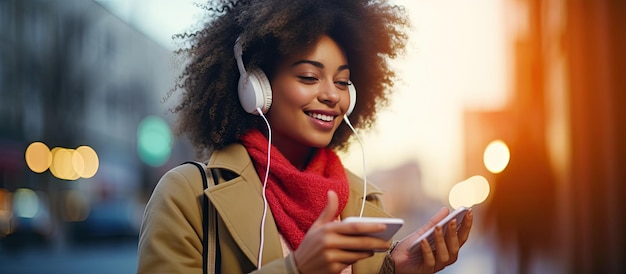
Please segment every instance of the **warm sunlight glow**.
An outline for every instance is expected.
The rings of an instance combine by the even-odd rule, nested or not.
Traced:
[[[484,164],[487,170],[488,170],[492,173],[497,174],[503,171],[507,166],[509,162],[510,158],[510,152],[508,147],[502,140],[496,140],[489,143],[484,152],[483,159]]]
[[[505,106],[508,99],[508,69],[504,17],[504,1],[490,0],[456,1],[429,0],[393,0],[405,6],[410,14],[413,27],[408,33],[409,37],[406,53],[391,63],[397,71],[389,107],[378,112],[373,130],[360,132],[366,152],[367,172],[371,173],[392,169],[407,162],[418,162],[421,171],[419,189],[425,196],[447,203],[449,191],[454,184],[468,177],[464,172],[464,137],[463,116],[466,109],[487,110],[497,110]],[[343,158],[345,166],[356,173],[362,170],[362,158],[359,145],[355,141]]]

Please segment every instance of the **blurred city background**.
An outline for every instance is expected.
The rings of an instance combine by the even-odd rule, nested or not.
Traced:
[[[626,239],[624,233],[626,169],[620,159],[626,155],[626,111],[620,106],[626,102],[626,31],[626,1],[610,0],[395,0],[406,7],[413,23],[407,53],[394,62],[399,74],[390,107],[382,112],[375,129],[362,133],[368,170],[364,170],[358,142],[341,155],[347,167],[383,188],[386,208],[406,221],[397,239],[420,226],[441,207],[474,206],[474,229],[457,262],[440,273],[625,273]],[[172,135],[174,116],[169,111],[179,94],[168,94],[183,63],[172,52],[187,45],[171,39],[176,33],[193,32],[202,15],[201,0],[99,0],[0,0],[0,249],[0,273],[134,273],[137,262],[136,246],[143,208],[157,181],[167,170],[196,156],[186,141]]]

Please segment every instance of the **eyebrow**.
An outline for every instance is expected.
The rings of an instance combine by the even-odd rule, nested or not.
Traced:
[[[293,67],[294,67],[301,64],[310,64],[314,66],[322,69],[325,67],[324,64],[321,63],[316,61],[310,60],[300,60],[295,62],[290,66]],[[345,64],[338,67],[338,71],[349,69],[349,65]]]

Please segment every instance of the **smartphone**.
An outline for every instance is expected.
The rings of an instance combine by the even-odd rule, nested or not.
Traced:
[[[447,216],[413,242],[409,249],[409,253],[420,252],[421,254],[421,248],[420,244],[423,239],[427,239],[428,243],[429,243],[432,250],[435,251],[436,249],[434,243],[434,231],[437,226],[441,226],[443,230],[444,237],[447,231],[448,223],[454,219],[458,220],[457,221],[457,229],[461,227],[465,215],[469,210],[471,208],[461,206],[452,212]]]
[[[404,223],[403,219],[397,218],[373,217],[348,217],[344,219],[343,218],[342,222],[349,223],[382,223],[386,225],[386,230],[380,232],[369,234],[369,236],[377,237],[382,239],[388,242],[396,232],[401,228]]]

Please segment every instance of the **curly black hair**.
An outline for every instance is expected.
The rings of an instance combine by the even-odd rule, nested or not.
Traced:
[[[374,124],[376,111],[383,106],[387,106],[395,75],[388,65],[389,60],[397,57],[405,48],[407,38],[406,31],[410,24],[404,7],[390,4],[385,0],[290,0],[222,1],[210,1],[201,7],[207,10],[207,22],[196,32],[180,34],[176,37],[191,42],[192,47],[177,51],[189,60],[181,74],[173,91],[183,90],[182,101],[171,110],[178,114],[177,134],[187,136],[200,154],[237,142],[240,136],[252,128],[264,128],[265,124],[261,117],[247,113],[240,105],[237,90],[239,74],[233,52],[234,43],[238,37],[244,49],[243,60],[247,67],[259,67],[271,78],[275,65],[281,57],[308,49],[322,35],[328,35],[344,49],[350,66],[351,79],[357,90],[356,106],[349,118],[354,127],[364,129],[369,128]],[[340,150],[345,149],[352,132],[345,123],[337,129],[328,147]]]

